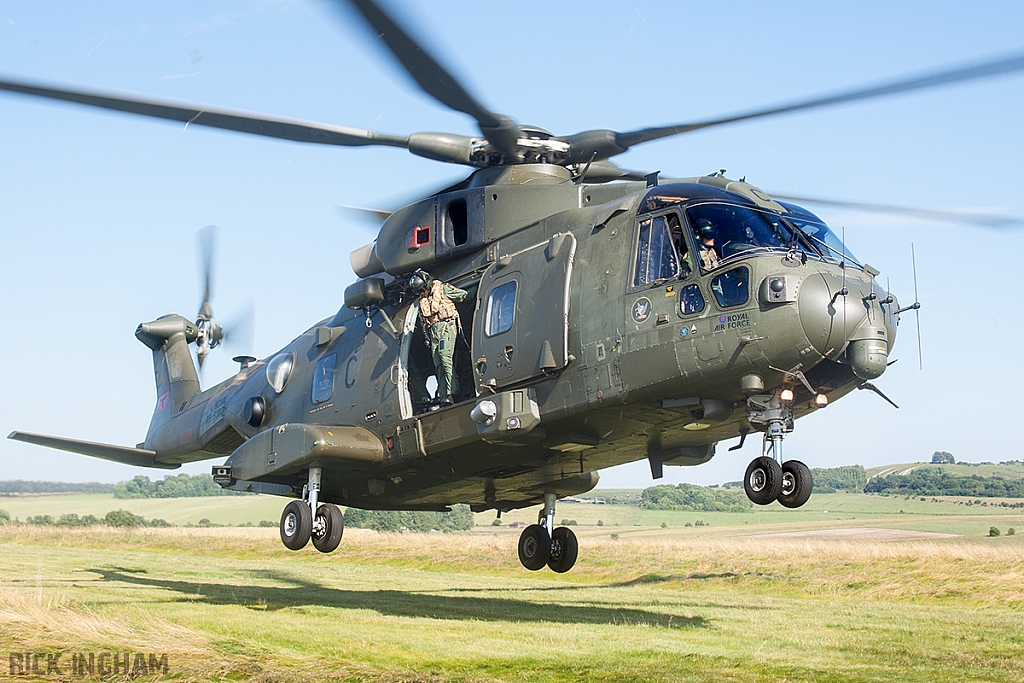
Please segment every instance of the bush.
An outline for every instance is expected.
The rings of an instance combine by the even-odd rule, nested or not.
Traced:
[[[168,522],[160,518],[155,519],[146,521],[140,518],[140,522],[144,522],[145,526],[152,527],[164,527],[164,528],[173,526]]]
[[[39,525],[53,525],[55,520],[49,515],[39,515],[26,518],[26,524]]]
[[[83,526],[88,526],[100,524],[101,520],[90,514],[80,517],[76,513],[63,514],[55,524],[59,526],[70,526],[74,527]]]
[[[645,488],[641,495],[641,507],[646,509],[671,510],[735,512],[747,512],[754,506],[741,491],[699,486],[684,483],[676,486],[668,485],[661,485]]]
[[[598,521],[597,519],[597,526],[604,526],[603,520],[599,519]]]
[[[104,518],[104,521],[107,525],[117,527],[136,527],[140,526],[140,518],[128,511],[120,509],[108,512]]]
[[[1000,531],[997,527],[993,526],[991,526],[988,533],[989,537],[996,537],[1000,536],[1001,532]]]
[[[613,540],[618,540],[620,537],[618,533],[613,533],[609,536]]]
[[[1014,527],[1010,527],[1007,531],[1007,535],[1010,536],[1015,535],[1015,529]]]
[[[475,523],[473,514],[468,505],[455,505],[451,512],[365,510],[349,507],[344,514],[346,526],[357,528],[368,528],[378,531],[405,531],[428,532],[433,530],[449,532],[473,529]]]
[[[830,493],[841,490],[863,492],[867,481],[867,475],[864,467],[859,465],[831,468],[811,468],[814,493]]]
[[[261,520],[258,524],[259,527],[274,527],[278,526],[278,523],[271,520]]]
[[[567,519],[563,519],[561,522],[561,526],[574,526],[578,525],[576,520]]]
[[[11,521],[10,513],[5,510],[0,510],[0,525],[9,524]]]
[[[499,519],[501,518],[497,518],[492,521],[491,526],[497,527],[498,526],[502,526],[503,522]]]
[[[667,522],[662,522],[661,527],[663,529],[668,527],[668,526]]]

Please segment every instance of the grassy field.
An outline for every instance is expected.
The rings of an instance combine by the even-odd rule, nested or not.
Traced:
[[[625,506],[559,505],[559,517],[577,517],[581,546],[579,564],[567,575],[522,570],[514,554],[518,530],[487,526],[465,534],[385,534],[349,529],[341,548],[332,555],[284,550],[273,528],[76,529],[17,525],[0,526],[0,650],[45,654],[62,653],[65,677],[39,675],[38,680],[81,680],[67,671],[72,653],[132,652],[168,654],[168,673],[141,675],[138,680],[379,681],[1019,681],[1024,679],[1024,513],[997,508],[968,508],[948,502],[836,494],[812,497],[811,509],[724,515],[647,512]],[[204,516],[240,514],[236,505],[251,506],[257,516],[276,518],[282,499],[242,498],[93,502],[96,515],[126,503],[177,505],[183,510],[204,503]],[[952,532],[959,527],[968,535],[895,540],[890,529]],[[987,538],[989,525],[1022,529],[1018,535]],[[137,508],[140,515],[172,517],[173,508]],[[41,501],[4,500],[0,508],[34,504]],[[686,527],[684,518],[709,520],[710,526]],[[503,516],[531,520],[535,510]],[[8,673],[8,661],[0,661],[0,678]],[[56,514],[51,507],[30,514]]]
[[[563,502],[558,505],[556,521],[573,520],[582,526],[603,526],[603,533],[631,534],[650,527],[688,528],[698,522],[709,525],[718,535],[723,527],[731,527],[738,534],[754,533],[749,529],[769,525],[825,525],[844,526],[883,525],[887,527],[975,535],[987,534],[993,516],[1008,518],[999,525],[1014,526],[1024,533],[1024,508],[1009,509],[1000,507],[1003,499],[983,499],[983,505],[965,505],[965,499],[835,493],[813,495],[805,506],[797,510],[788,510],[776,504],[742,513],[718,513],[644,510],[635,505],[601,505]],[[288,499],[264,495],[166,499],[115,499],[112,494],[73,494],[6,497],[0,498],[0,509],[21,520],[38,515],[49,515],[55,519],[64,514],[92,515],[101,518],[109,511],[123,508],[148,519],[163,519],[175,525],[196,524],[204,518],[216,525],[256,524],[264,520],[277,521]],[[513,522],[531,523],[536,520],[538,507],[504,513],[501,521],[506,525]],[[489,528],[495,517],[493,512],[476,514],[476,525]],[[628,492],[618,491],[621,500]],[[701,534],[704,526],[692,530]]]

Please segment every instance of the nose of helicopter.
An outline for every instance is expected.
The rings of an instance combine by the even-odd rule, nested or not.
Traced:
[[[824,358],[849,364],[857,377],[866,380],[878,378],[887,367],[888,355],[895,337],[895,326],[892,315],[885,309],[894,310],[897,305],[894,298],[886,302],[887,294],[871,282],[822,271],[807,277],[802,284],[798,299],[800,321],[809,342]]]

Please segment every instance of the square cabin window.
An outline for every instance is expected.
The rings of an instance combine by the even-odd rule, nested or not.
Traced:
[[[514,322],[515,304],[517,288],[517,282],[513,280],[492,289],[488,299],[485,334],[489,337],[505,332],[511,328]]]
[[[312,393],[312,402],[316,404],[324,402],[330,399],[333,394],[333,386],[337,357],[335,353],[318,360],[313,374]]]

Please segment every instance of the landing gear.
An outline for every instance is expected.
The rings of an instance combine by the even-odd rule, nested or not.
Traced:
[[[782,464],[782,485],[778,500],[781,505],[788,508],[797,508],[806,503],[811,494],[813,483],[810,470],[803,462],[791,460]]]
[[[284,509],[280,522],[280,537],[285,546],[292,550],[299,550],[305,547],[312,538],[314,548],[324,553],[329,553],[335,550],[341,542],[344,529],[344,521],[342,511],[336,506],[329,503],[318,505],[321,476],[321,468],[311,466],[303,500],[292,501]]]
[[[558,573],[565,573],[574,566],[578,555],[578,544],[575,534],[566,527],[553,528],[556,494],[546,492],[544,506],[539,515],[538,523],[525,528],[519,539],[518,552],[520,561],[527,570],[536,571],[546,566]]]
[[[312,524],[312,541],[315,548],[322,553],[329,553],[334,551],[341,542],[344,529],[344,521],[342,512],[337,506],[329,503],[319,506]]]
[[[521,564],[528,570],[536,571],[542,568],[548,563],[551,552],[551,540],[545,527],[539,524],[535,524],[526,527],[519,538],[518,553]]]
[[[557,573],[567,572],[574,565],[578,555],[578,543],[574,532],[566,527],[559,527],[554,530],[551,542],[551,550],[549,559],[547,563],[550,569]]]
[[[744,489],[748,498],[757,505],[767,505],[777,500],[786,508],[798,508],[809,500],[813,485],[810,469],[802,462],[794,460],[782,462],[782,445],[784,437],[793,430],[793,417],[792,408],[793,392],[787,388],[769,395],[760,395],[748,397],[748,421],[756,428],[763,429],[765,433],[762,448],[762,456],[753,460],[748,466],[744,478]]]
[[[301,501],[292,501],[284,509],[280,522],[280,533],[281,539],[285,546],[292,550],[299,550],[306,546],[310,539],[312,530],[312,514],[308,505]]]
[[[783,490],[783,476],[782,467],[772,458],[763,456],[753,460],[747,467],[743,482],[746,495],[754,503],[758,505],[767,505],[775,501]]]

